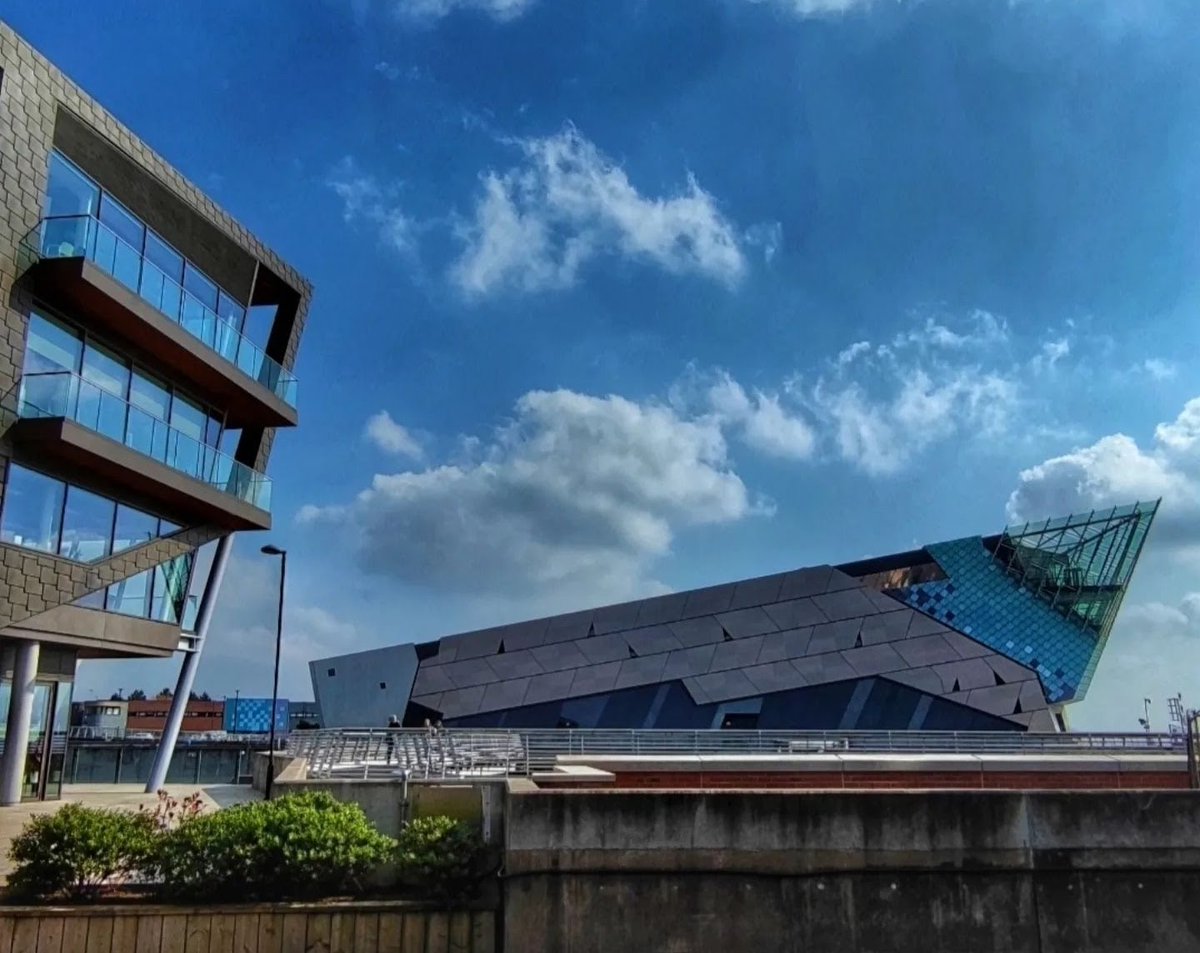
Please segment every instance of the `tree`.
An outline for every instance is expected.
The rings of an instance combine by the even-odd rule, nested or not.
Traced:
[[[169,699],[173,697],[173,693],[170,688],[165,687],[157,693],[156,698],[165,698]]]
[[[113,693],[110,697],[110,701],[120,701],[125,700],[121,692],[118,691]]]
[[[202,692],[200,695],[200,701],[211,702],[212,700],[210,694],[206,692]]]
[[[140,689],[135,689],[129,693],[128,700],[133,701],[142,701],[146,700],[146,693]]]

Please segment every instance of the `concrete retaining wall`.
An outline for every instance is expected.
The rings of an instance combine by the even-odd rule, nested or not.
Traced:
[[[508,800],[504,949],[558,951],[771,951],[962,951],[1134,953],[1200,949],[1200,798],[1188,792],[1035,792],[838,793],[834,794],[549,792],[514,790]]]

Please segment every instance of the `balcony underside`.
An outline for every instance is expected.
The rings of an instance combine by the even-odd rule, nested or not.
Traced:
[[[67,419],[57,417],[17,420],[9,432],[19,459],[46,468],[48,463],[55,465],[60,475],[69,477],[80,472],[86,473],[93,487],[120,499],[136,494],[139,499],[158,505],[163,514],[184,525],[211,524],[231,531],[270,529],[270,513],[198,480]]]
[[[179,644],[179,626],[167,623],[70,605],[54,607],[16,625],[0,629],[0,637],[18,638],[75,647],[80,658],[162,658],[171,656]]]
[[[42,259],[27,272],[36,295],[72,314],[151,355],[157,365],[173,374],[176,381],[185,384],[213,405],[228,412],[227,427],[236,428],[251,426],[281,427],[297,425],[297,411],[276,395],[271,389],[251,377],[86,258]]]

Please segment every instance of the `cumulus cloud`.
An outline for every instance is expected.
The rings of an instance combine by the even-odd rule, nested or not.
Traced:
[[[343,202],[343,217],[349,223],[364,222],[375,227],[381,240],[386,246],[403,255],[415,253],[417,238],[415,223],[401,208],[396,200],[395,190],[383,186],[374,177],[361,172],[352,157],[345,157],[331,173],[326,183]]]
[[[1157,358],[1147,358],[1135,364],[1132,369],[1133,373],[1143,374],[1156,381],[1165,381],[1174,379],[1178,370],[1177,365],[1172,362]]]
[[[785,459],[804,460],[811,458],[816,448],[817,436],[810,424],[795,411],[784,408],[779,395],[757,391],[749,393],[727,373],[721,371],[708,389],[708,402],[718,420],[725,426],[738,429],[746,445],[769,456]]]
[[[686,526],[737,521],[756,511],[745,486],[730,464],[720,424],[708,417],[685,415],[663,404],[559,391],[530,391],[517,402],[512,420],[479,443],[474,461],[374,476],[371,484],[346,506],[303,508],[301,523],[334,527],[345,533],[363,569],[400,580],[447,590],[518,594],[550,589],[596,598],[599,592],[615,599],[645,591],[648,562],[667,553],[676,532]]]
[[[396,10],[408,18],[423,20],[439,19],[457,11],[471,11],[486,14],[499,21],[514,20],[530,10],[535,4],[537,0],[396,0]]]
[[[389,454],[420,460],[424,455],[420,444],[407,428],[393,420],[385,409],[371,416],[365,425],[364,436],[379,449]]]
[[[502,172],[489,171],[482,176],[482,192],[471,218],[458,229],[464,252],[449,270],[451,279],[467,297],[481,297],[504,289],[532,292],[573,286],[583,266],[600,255],[616,255],[652,265],[673,274],[698,274],[731,286],[741,278],[747,265],[734,226],[722,215],[714,198],[689,175],[680,193],[666,198],[644,196],[630,181],[626,172],[571,126],[554,136],[512,141],[524,153],[525,163]]]
[[[1149,445],[1142,448],[1134,438],[1118,433],[1102,437],[1092,444],[1047,460],[1023,471],[1007,505],[1008,515],[1014,521],[1039,518],[1046,513],[1062,513],[1121,505],[1137,500],[1164,499],[1156,533],[1156,541],[1195,546],[1200,540],[1200,397],[1188,402],[1174,421],[1159,424]]]

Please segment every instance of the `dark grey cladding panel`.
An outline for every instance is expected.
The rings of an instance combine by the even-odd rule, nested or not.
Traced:
[[[707,674],[696,678],[696,683],[712,702],[718,702],[755,696],[760,693],[746,676],[738,669]]]
[[[868,676],[885,672],[901,670],[907,667],[907,663],[898,655],[891,645],[881,644],[842,651],[842,656],[860,676]]]
[[[904,603],[880,591],[863,586],[862,590],[869,600],[882,612],[889,612],[906,607]]]
[[[778,632],[779,628],[763,608],[754,607],[720,614],[716,617],[723,628],[732,636],[737,639],[746,638],[770,632]]]
[[[635,628],[637,624],[637,618],[641,606],[641,602],[630,602],[605,607],[595,610],[592,622],[594,632],[599,635]]]
[[[837,569],[833,568],[829,577],[826,583],[826,592],[832,592],[847,589],[852,589],[861,588],[862,584],[858,579],[848,575]]]
[[[830,620],[818,608],[811,598],[802,598],[774,604],[763,607],[765,611],[772,619],[780,629],[790,629],[819,624]]]
[[[643,600],[639,604],[637,626],[644,626],[675,622],[683,617],[686,603],[689,593],[684,592],[664,595]]]
[[[806,653],[815,655],[845,649],[850,649],[855,647],[861,626],[861,619],[851,619],[838,622],[824,623],[813,628],[812,636]]]
[[[710,672],[747,667],[757,664],[763,641],[763,636],[717,643],[709,668]]]
[[[968,697],[967,704],[973,708],[997,715],[1009,715],[1013,713],[1018,701],[1020,690],[1020,684],[1005,684],[980,688],[971,691]]]
[[[684,686],[690,695],[695,704],[700,705],[710,704],[711,700],[699,682],[697,677],[689,677],[683,679]]]
[[[628,658],[620,663],[620,669],[613,689],[619,689],[659,682],[669,656],[665,654],[638,658]]]
[[[667,625],[657,625],[625,632],[620,635],[638,656],[666,653],[683,647]]]
[[[442,670],[456,688],[461,688],[488,683],[500,680],[484,658],[474,658],[463,661],[458,661],[441,667]]]
[[[530,678],[518,678],[488,685],[477,711],[491,711],[500,709],[518,707],[522,705],[530,682]]]
[[[910,667],[919,667],[960,660],[959,655],[940,633],[900,641],[892,646]]]
[[[440,701],[439,708],[444,718],[452,718],[461,717],[477,713],[486,689],[486,685],[477,685],[472,687],[459,689],[443,693]]]
[[[810,626],[802,628],[764,635],[757,662],[761,664],[771,662],[801,657],[807,654],[814,629]]]
[[[893,681],[916,688],[924,692],[934,695],[943,695],[942,681],[939,675],[930,668],[915,668],[887,673],[882,676]]]
[[[877,613],[879,611],[861,589],[846,589],[840,591],[814,596],[813,601],[822,612],[832,621],[836,621],[853,618],[859,618]]]
[[[991,654],[985,657],[990,667],[1006,682],[1019,682],[1036,678],[1036,674],[1031,670],[1000,654]]]
[[[435,711],[441,711],[441,698],[444,693],[438,692],[425,695],[414,695],[411,700],[416,703],[422,705]]]
[[[421,661],[421,666],[437,666],[447,664],[456,660],[457,654],[453,635],[436,640],[438,644],[438,650],[437,654],[427,659]]]
[[[506,652],[492,657],[488,661],[489,665],[500,679],[509,679],[540,674],[545,670],[538,663],[531,650],[509,651],[506,644]]]
[[[859,635],[864,645],[876,644],[901,640],[906,637],[911,620],[912,610],[902,609],[898,611],[881,612],[863,619]]]
[[[966,659],[978,658],[993,655],[994,651],[988,647],[952,629],[946,629],[941,633],[947,642],[954,648],[961,658]],[[910,634],[914,628],[910,626]]]
[[[778,601],[780,589],[787,574],[775,574],[740,582],[736,584],[733,598],[730,606],[731,610],[760,606]]]
[[[744,669],[741,671],[755,687],[757,691],[764,694],[796,688],[807,684],[803,676],[788,661],[777,661]]]
[[[594,614],[594,609],[549,618],[544,644],[564,642],[587,637]]]
[[[935,672],[940,676],[943,684],[943,692],[950,693],[995,685],[994,673],[984,659],[980,658],[942,664],[933,667]]]
[[[946,625],[916,610],[912,615],[906,637],[910,638],[937,633],[944,633],[949,629]]]
[[[592,665],[577,669],[571,688],[571,697],[578,697],[612,690],[621,667],[622,663],[615,661],[596,665]]]
[[[714,616],[704,616],[698,618],[679,621],[670,624],[670,628],[680,644],[686,647],[703,644],[719,642],[724,639],[724,632],[720,624]]]
[[[813,655],[791,660],[791,663],[809,684],[819,684],[856,678],[858,674],[838,652],[819,655]]]
[[[456,661],[478,658],[495,654],[498,649],[503,628],[497,627],[448,637],[441,640],[442,647],[445,648],[447,643],[451,643],[456,655]]]
[[[507,652],[517,650],[534,648],[543,644],[549,620],[545,618],[526,622],[517,623],[503,627],[501,631],[501,639]]]
[[[661,676],[664,681],[699,675],[707,673],[716,647],[715,643],[675,651],[670,653]]]
[[[564,670],[530,678],[527,690],[523,702],[525,706],[569,697],[571,688],[575,675],[575,670]]]
[[[595,664],[608,661],[621,660],[629,657],[629,646],[622,634],[611,634],[583,639],[570,643],[578,649],[585,657],[589,664]]]
[[[443,666],[428,667],[422,663],[418,669],[414,682],[413,695],[419,695],[445,691],[456,687],[446,674]]]
[[[580,668],[589,664],[589,660],[580,651],[572,641],[552,644],[547,644],[531,650],[537,662],[545,672]]]
[[[787,573],[782,583],[778,597],[781,601],[805,597],[826,592],[829,580],[833,572],[832,566],[827,565],[800,569]]]
[[[1039,681],[1035,679],[1020,683],[1020,690],[1019,701],[1023,711],[1028,712],[1042,709],[1049,707]]]
[[[726,584],[692,591],[687,594],[683,618],[690,618],[703,615],[711,615],[729,610],[735,590],[735,584]]]

